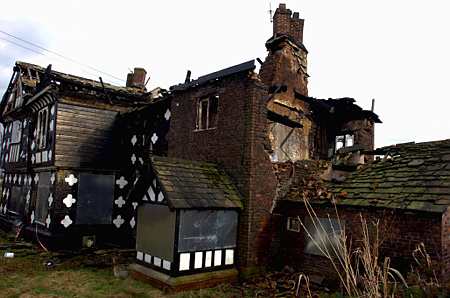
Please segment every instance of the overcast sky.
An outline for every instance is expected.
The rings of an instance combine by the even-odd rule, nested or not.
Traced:
[[[274,10],[281,1],[305,19],[304,43],[309,51],[308,61],[310,78],[309,95],[320,98],[339,97],[353,97],[364,109],[370,109],[371,99],[376,98],[375,110],[384,123],[376,126],[376,146],[411,141],[424,141],[450,138],[450,93],[449,89],[450,51],[448,1],[382,0],[375,1],[357,0],[303,0],[269,1],[263,0],[127,1],[48,1],[21,1],[2,2],[0,13],[0,30],[13,34],[89,66],[125,80],[127,72],[135,66],[145,67],[151,76],[148,90],[158,86],[165,88],[183,81],[187,69],[191,69],[193,78],[258,57],[262,59],[266,56],[264,43],[273,34],[269,16],[269,2]],[[106,81],[123,85],[124,82],[60,58],[0,33],[0,90],[2,94],[9,81],[15,59],[47,66],[51,63],[56,70],[96,79],[100,76]],[[3,39],[19,43],[45,55],[21,48]]]

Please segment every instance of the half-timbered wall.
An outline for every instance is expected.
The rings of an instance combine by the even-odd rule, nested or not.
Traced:
[[[32,131],[31,140],[31,144],[29,148],[30,152],[30,162],[32,167],[46,167],[54,164],[55,131],[56,117],[56,106],[53,95],[47,93],[40,98],[38,102],[34,103],[32,107],[33,115],[33,121],[29,131]]]
[[[155,175],[151,170],[150,165],[150,158],[152,154],[157,155],[167,155],[167,144],[166,135],[169,129],[171,117],[170,100],[164,100],[146,107],[140,110],[121,115],[116,130],[117,150],[114,154],[116,162],[120,165],[120,171],[116,174],[115,196],[113,212],[113,223],[116,229],[127,233],[134,234],[137,223],[137,207],[144,202],[153,202],[157,204],[166,204],[165,199]]]

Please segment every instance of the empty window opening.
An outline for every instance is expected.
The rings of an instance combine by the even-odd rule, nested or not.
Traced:
[[[197,113],[196,130],[201,130],[212,129],[217,127],[218,118],[218,114],[219,96],[215,95],[216,96],[212,96],[200,99],[197,104]]]
[[[342,148],[352,147],[354,144],[354,135],[352,134],[346,134],[344,135],[340,135],[336,136],[335,141],[335,151],[337,151]]]

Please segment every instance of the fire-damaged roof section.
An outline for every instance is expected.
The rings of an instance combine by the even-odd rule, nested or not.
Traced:
[[[348,177],[343,183],[334,185],[331,189],[339,198],[340,203],[354,205],[367,205],[381,207],[408,209],[435,212],[444,212],[450,204],[450,140],[402,144],[378,149],[386,153],[385,157],[362,168]]]
[[[106,83],[77,76],[56,71],[52,70],[48,73],[46,68],[37,65],[19,61],[17,61],[16,66],[23,70],[27,70],[26,69],[35,71],[40,74],[41,81],[45,74],[50,75],[51,79],[53,79],[57,81],[71,83],[83,87],[90,89],[94,89],[102,92],[106,91],[129,96],[142,97],[144,91],[137,88],[133,88],[127,87],[117,86]],[[28,82],[28,84],[32,84],[34,82]]]
[[[170,87],[170,91],[182,91],[192,87],[198,86],[208,82],[216,80],[235,74],[242,72],[253,70],[255,69],[255,60],[251,60],[246,62],[215,72],[202,76],[195,80],[182,84],[175,85]]]
[[[352,118],[356,120],[359,119],[370,119],[376,123],[383,123],[379,118],[379,116],[372,111],[363,109],[356,104],[355,103],[355,99],[346,97],[333,99],[334,98],[324,99],[319,99],[311,97],[305,96],[295,91],[296,98],[303,100],[309,104],[311,109],[314,114],[324,116],[338,116],[342,115],[343,116]]]
[[[188,209],[192,208],[196,209],[215,208],[242,208],[242,204],[237,190],[229,177],[214,164],[209,163],[154,156],[152,159],[153,168],[163,188],[170,207],[177,209]]]
[[[341,179],[332,179],[336,172],[332,171],[330,166],[325,164],[321,161],[303,161],[295,163],[295,171],[291,178],[283,180],[285,191],[281,197],[285,200],[303,202],[303,199],[309,199],[311,203],[321,204],[328,202],[332,199],[340,206],[373,207],[443,213],[450,205],[450,140],[431,142],[401,144],[378,149],[377,153],[384,154],[384,158],[362,166],[357,170],[349,175],[343,182],[334,182]],[[329,183],[322,178],[334,181]]]

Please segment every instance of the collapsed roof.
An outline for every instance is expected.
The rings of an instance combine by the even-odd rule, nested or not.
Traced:
[[[335,117],[339,117],[352,118],[355,120],[362,119],[370,119],[376,123],[382,123],[378,115],[372,111],[363,109],[355,103],[355,99],[347,97],[343,98],[339,98],[319,99],[302,95],[296,92],[295,94],[296,98],[304,101],[308,103],[314,115],[330,118],[331,116]]]
[[[143,90],[136,88],[117,86],[110,84],[77,76],[56,71],[49,68],[45,68],[34,64],[18,61],[17,61],[15,66],[24,71],[34,71],[38,75],[33,75],[34,79],[26,79],[22,81],[30,86],[35,86],[47,76],[49,76],[49,78],[59,82],[66,82],[74,84],[79,86],[96,90],[101,91],[106,91],[110,92],[126,94],[127,96],[132,95],[141,97],[144,92]]]
[[[329,182],[324,181],[320,178],[327,167],[316,161],[307,161],[307,166],[302,162],[296,165],[297,176],[289,186],[284,197],[286,201],[301,201],[305,198],[311,199],[311,202],[322,203],[327,202],[333,197],[338,205],[350,206],[375,207],[444,213],[450,205],[450,139],[440,141],[402,144],[381,148],[376,151],[381,154],[385,154],[383,158],[362,166],[350,175],[342,182],[333,181]]]

